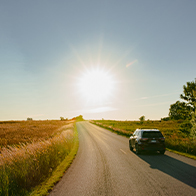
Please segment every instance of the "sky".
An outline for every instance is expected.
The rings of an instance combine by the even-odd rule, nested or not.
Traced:
[[[16,0],[0,0],[0,121],[9,120],[25,120],[29,117],[35,120],[70,118],[81,115],[86,119],[136,120],[144,115],[146,119],[157,120],[168,116],[170,105],[179,100],[185,84],[195,80],[196,76],[196,27],[195,23],[196,17],[196,0],[163,0],[138,0],[101,0],[97,1],[93,0],[40,0]]]

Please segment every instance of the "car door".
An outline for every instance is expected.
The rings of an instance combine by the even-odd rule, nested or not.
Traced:
[[[135,131],[133,134],[131,142],[132,147],[135,148],[135,141],[137,137],[137,132],[139,131]]]

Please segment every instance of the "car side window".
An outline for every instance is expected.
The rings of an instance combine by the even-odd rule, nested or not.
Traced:
[[[137,135],[137,131],[136,130],[133,134],[133,136],[136,136]]]

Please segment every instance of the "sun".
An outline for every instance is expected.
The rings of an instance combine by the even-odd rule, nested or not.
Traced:
[[[80,78],[79,79],[79,90],[82,95],[88,102],[102,104],[110,99],[113,93],[115,85],[114,79],[112,75],[110,72],[99,68],[95,68],[97,69],[86,70],[86,72],[82,74]]]

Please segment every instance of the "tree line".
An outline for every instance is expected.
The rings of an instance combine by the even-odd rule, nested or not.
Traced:
[[[180,130],[190,136],[196,139],[196,78],[195,81],[185,83],[187,84],[185,85],[183,85],[183,93],[180,95],[181,101],[177,101],[173,104],[170,105],[169,112],[169,117],[164,119],[167,120],[182,120],[182,124],[180,126]]]

